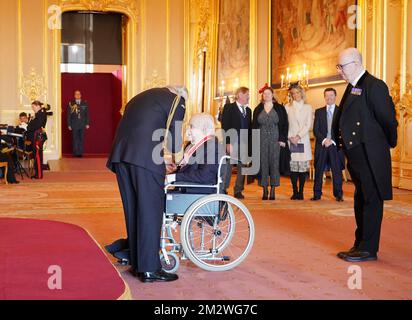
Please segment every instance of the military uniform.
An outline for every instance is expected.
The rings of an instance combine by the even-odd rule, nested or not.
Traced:
[[[147,272],[154,272],[162,269],[159,256],[160,242],[160,235],[165,201],[164,184],[166,169],[163,160],[158,163],[153,159],[153,153],[160,142],[151,137],[157,130],[166,128],[167,121],[176,95],[165,88],[155,88],[143,92],[135,97],[127,104],[124,115],[119,124],[107,164],[108,168],[116,174],[124,209],[132,269],[140,273]],[[171,144],[171,151],[178,150],[181,143],[179,135],[174,134],[179,131],[176,127],[176,121],[183,121],[185,113],[185,100],[181,97],[170,127],[171,137],[174,138]]]
[[[89,126],[89,118],[88,105],[86,101],[80,100],[72,100],[69,104],[67,110],[67,121],[68,127],[71,127],[72,131],[72,135],[73,155],[78,157],[83,155],[84,149],[84,137],[86,126]]]
[[[42,167],[43,161],[43,145],[47,138],[45,132],[43,132],[43,128],[45,128],[47,121],[47,116],[46,111],[42,108],[35,114],[35,118],[30,121],[27,128],[27,139],[31,141],[31,145],[30,146],[34,156],[34,165],[35,173],[34,178],[39,179],[43,179],[43,171]]]

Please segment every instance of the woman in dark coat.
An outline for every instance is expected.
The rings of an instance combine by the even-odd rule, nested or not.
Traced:
[[[267,85],[258,92],[262,94],[262,102],[255,108],[253,116],[253,129],[260,129],[260,165],[259,184],[263,189],[263,200],[268,200],[269,195],[268,186],[271,185],[270,196],[270,200],[275,200],[275,187],[280,186],[280,159],[281,149],[287,148],[288,126],[288,120],[285,108],[274,99],[274,93],[273,89]]]

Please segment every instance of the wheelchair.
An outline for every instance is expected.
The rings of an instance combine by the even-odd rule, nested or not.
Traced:
[[[254,222],[250,213],[246,206],[236,198],[222,193],[223,187],[222,175],[227,161],[232,159],[228,156],[223,156],[219,163],[217,185],[181,184],[177,183],[167,184],[164,189],[166,201],[161,232],[161,239],[160,258],[163,270],[170,273],[174,273],[178,270],[181,260],[189,260],[197,266],[207,271],[227,271],[239,265],[249,254],[253,245],[255,234]],[[190,193],[184,191],[191,189]]]

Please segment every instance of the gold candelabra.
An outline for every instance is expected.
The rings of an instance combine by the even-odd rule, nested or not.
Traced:
[[[289,67],[286,68],[286,75],[284,74],[281,75],[281,84],[280,88],[283,89],[289,89],[289,88],[292,83],[296,83],[300,85],[302,87],[306,89],[310,88],[309,87],[309,70],[307,66],[307,64],[303,64],[301,68],[299,66],[296,70],[296,73],[291,72],[292,69]]]

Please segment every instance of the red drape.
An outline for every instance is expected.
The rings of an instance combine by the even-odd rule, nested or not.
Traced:
[[[113,73],[100,73],[88,74],[62,73],[62,149],[63,155],[72,155],[72,140],[71,133],[67,127],[67,105],[73,98],[74,91],[78,89],[82,92],[82,99],[87,101],[89,106],[90,129],[86,131],[85,140],[85,155],[107,155],[110,151],[116,128],[120,118],[119,110],[121,109],[122,99],[122,78],[121,71]]]

